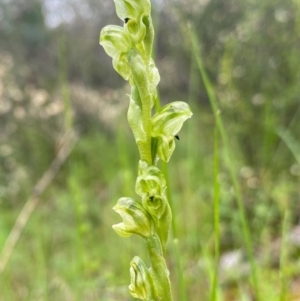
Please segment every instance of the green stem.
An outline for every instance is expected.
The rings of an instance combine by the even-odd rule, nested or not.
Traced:
[[[279,301],[286,301],[287,299],[287,292],[288,284],[286,272],[286,264],[288,256],[288,244],[287,237],[289,225],[289,222],[290,214],[288,209],[286,209],[284,215],[282,233],[281,251],[280,256],[280,264],[279,273],[281,282],[281,286],[279,298]]]
[[[166,262],[164,258],[162,249],[161,244],[159,238],[155,235],[152,236],[145,239],[151,263],[151,267],[150,270],[152,274],[153,279],[157,295],[156,297],[156,301],[173,301],[170,282],[169,277],[169,272],[167,268]]]

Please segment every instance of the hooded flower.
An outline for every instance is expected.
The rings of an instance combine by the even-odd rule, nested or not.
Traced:
[[[139,194],[142,198],[143,205],[148,212],[155,217],[160,218],[163,214],[167,205],[167,199],[165,195],[166,185],[166,181],[163,174],[156,166],[148,165],[146,161],[139,161],[139,168],[138,175],[136,183],[136,187],[135,189],[137,194]]]
[[[114,0],[118,17],[125,22],[124,27],[126,32],[131,38],[134,43],[137,44],[141,43],[144,38],[146,34],[146,27],[143,21],[143,18],[150,15],[151,8],[151,4],[149,0],[138,0],[140,1],[132,0]]]
[[[117,204],[112,208],[123,218],[123,222],[112,226],[115,231],[122,237],[128,237],[133,234],[137,234],[145,238],[151,236],[153,233],[153,222],[151,217],[143,207],[140,203],[137,202],[130,198],[124,197],[118,200]]]
[[[108,25],[103,28],[100,33],[100,45],[102,45],[104,49],[109,56],[113,58],[113,66],[116,71],[126,80],[128,80],[131,74],[131,70],[127,58],[127,54],[129,50],[133,47],[132,41],[129,35],[125,32],[123,27],[118,26],[114,25]]]
[[[137,19],[141,17],[142,15],[146,15],[146,16],[150,15],[151,8],[151,4],[149,0],[114,0],[118,17],[122,20],[126,20],[127,18],[132,19]]]
[[[135,256],[131,262],[130,265],[130,271],[131,283],[129,286],[129,290],[131,294],[134,298],[138,298],[142,300],[154,300],[153,283],[153,281],[150,273],[144,262],[137,256]]]
[[[175,148],[174,138],[180,130],[185,120],[186,120],[192,116],[192,113],[187,103],[178,101],[168,104],[160,109],[161,110],[152,117],[152,131],[151,135],[154,155],[156,156],[165,162],[168,162]]]

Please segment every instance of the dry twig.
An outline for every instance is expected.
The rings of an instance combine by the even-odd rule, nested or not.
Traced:
[[[65,161],[71,152],[73,148],[78,140],[78,136],[75,132],[71,131],[65,134],[63,138],[64,143],[63,144],[56,156],[50,165],[33,189],[31,195],[23,207],[10,233],[7,238],[1,253],[0,256],[0,274],[4,271],[7,264],[10,258],[16,244],[24,228],[32,213],[37,206],[39,202],[39,198],[46,189],[50,184]]]

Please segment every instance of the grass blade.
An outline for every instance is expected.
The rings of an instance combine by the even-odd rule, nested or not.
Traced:
[[[294,156],[298,163],[299,165],[300,163],[300,143],[296,140],[288,129],[284,129],[282,127],[277,130],[277,133],[282,140],[283,141]]]
[[[257,300],[260,300],[259,293],[256,264],[254,259],[253,252],[252,241],[243,203],[242,196],[235,171],[234,160],[230,150],[228,137],[226,132],[224,126],[217,103],[216,97],[213,88],[212,84],[209,79],[201,59],[199,47],[199,43],[197,39],[196,34],[191,26],[189,29],[190,38],[193,49],[193,54],[196,60],[197,65],[200,73],[211,104],[216,122],[224,147],[226,161],[230,174],[233,185],[234,190],[238,207],[239,218],[240,218],[242,229],[248,256],[250,262],[251,270],[251,276],[255,293]]]
[[[219,208],[220,202],[220,185],[218,179],[219,169],[219,165],[218,142],[218,130],[215,126],[214,141],[214,232],[215,232],[214,236],[215,242],[215,266],[211,291],[211,296],[210,301],[217,301],[218,299],[217,294],[218,280],[220,248],[220,212]]]

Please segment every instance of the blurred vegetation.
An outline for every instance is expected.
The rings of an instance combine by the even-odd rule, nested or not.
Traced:
[[[32,193],[34,187],[60,151],[65,133],[71,130],[78,132],[79,140],[64,164],[40,199],[16,245],[5,269],[0,275],[0,301],[47,300],[129,300],[127,289],[129,282],[128,261],[136,254],[145,252],[142,245],[119,239],[110,227],[119,220],[111,209],[119,195],[133,196],[138,154],[126,121],[127,96],[128,88],[114,71],[110,60],[98,44],[99,32],[105,24],[121,24],[115,15],[113,0],[64,1],[34,0],[4,0],[0,4],[0,253],[20,211]],[[200,42],[199,53],[217,96],[221,116],[226,130],[250,229],[259,282],[260,300],[300,300],[300,224],[300,83],[300,2],[277,0],[186,0],[168,1],[152,1],[156,32],[156,61],[161,75],[160,96],[162,102],[181,100],[189,102],[195,115],[185,126],[170,164],[169,177],[183,280],[178,275],[178,261],[172,235],[168,248],[168,258],[176,301],[185,294],[188,300],[210,300],[210,289],[214,264],[214,213],[213,208],[214,186],[213,178],[215,121],[207,93],[193,53],[187,25],[192,24]],[[225,160],[225,150],[219,136],[218,147],[219,163],[221,252],[218,291],[219,300],[255,300],[244,239],[232,181]]]

